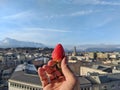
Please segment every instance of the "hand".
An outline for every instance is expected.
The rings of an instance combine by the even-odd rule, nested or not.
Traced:
[[[43,65],[45,66],[39,68],[38,71],[39,76],[41,80],[43,88],[43,90],[73,90],[76,82],[76,78],[75,77],[68,67],[66,63],[66,60],[68,59],[64,58],[61,63],[61,65],[62,73],[54,67],[52,66],[56,63],[54,61],[50,60],[47,65]]]

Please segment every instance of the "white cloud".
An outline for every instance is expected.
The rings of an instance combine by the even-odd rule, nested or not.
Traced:
[[[115,2],[108,0],[110,1],[98,0],[72,0],[72,2],[70,3],[77,4],[85,4],[98,5],[120,5],[120,2]]]
[[[26,26],[27,23],[27,25],[31,25],[35,24],[31,21],[38,20],[38,17],[36,12],[35,14],[32,10],[28,10],[26,11],[19,12],[15,13],[15,11],[13,14],[1,16],[0,19],[0,23],[10,25],[15,25],[21,27]]]
[[[84,10],[82,11],[74,12],[68,15],[71,16],[77,16],[86,15],[94,12],[96,11],[90,10],[86,11]]]
[[[53,29],[45,28],[23,28],[23,30],[32,31],[37,31],[38,32],[43,31],[47,32],[45,31],[50,32],[59,32],[63,33],[72,32],[68,30]]]
[[[32,17],[33,15],[34,14],[30,11],[24,11],[22,12],[21,12],[14,14],[1,17],[0,19],[1,19],[5,20],[3,19],[8,20],[12,20],[23,19],[27,19],[28,17]]]
[[[102,1],[99,0],[96,4],[105,5],[120,5],[120,3],[116,2],[112,2]]]
[[[81,16],[88,15],[92,13],[98,12],[99,11],[87,10],[83,10],[74,12],[69,13],[59,14],[49,15],[48,17],[48,15],[44,17],[47,18],[53,18],[66,17],[70,17]]]

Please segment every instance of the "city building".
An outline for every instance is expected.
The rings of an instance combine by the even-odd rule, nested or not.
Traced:
[[[78,78],[78,82],[79,80],[80,84],[79,83],[80,87],[79,85],[80,90],[92,90],[92,85],[91,81],[87,79],[87,78],[83,76],[79,76]],[[79,90],[79,89],[78,88],[78,90]]]
[[[29,64],[25,63],[24,64],[18,65],[11,77],[8,82],[8,90],[42,90],[41,82],[40,81],[39,77],[37,73],[37,71],[34,65],[33,64]]]
[[[107,59],[108,59],[108,53],[104,53],[100,52],[98,53],[97,54],[97,59],[104,59],[102,60]]]
[[[90,82],[91,80],[92,86],[92,90],[120,90],[120,73],[118,74],[103,74],[105,75],[96,74],[92,73],[89,77],[88,75],[87,78]]]
[[[4,55],[2,59],[2,64],[6,67],[8,67],[15,66],[15,62],[17,59],[16,55],[12,53],[8,53],[4,54]]]

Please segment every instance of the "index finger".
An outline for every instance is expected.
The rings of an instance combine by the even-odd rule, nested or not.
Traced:
[[[48,62],[48,66],[53,66],[57,63],[56,62],[51,60],[49,61]]]

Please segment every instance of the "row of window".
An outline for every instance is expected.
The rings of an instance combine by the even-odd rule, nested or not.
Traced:
[[[120,84],[118,84],[118,87],[114,85],[111,85],[111,89],[115,89],[116,87],[119,88],[120,88]],[[101,87],[105,90],[107,90],[107,86],[105,86]]]
[[[26,85],[16,83],[10,82],[10,87],[20,88],[24,90],[42,90],[42,88],[34,87],[33,87]]]
[[[80,90],[90,90],[90,87],[83,87],[85,88],[81,88]]]

